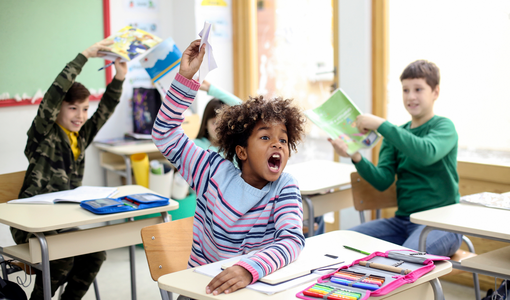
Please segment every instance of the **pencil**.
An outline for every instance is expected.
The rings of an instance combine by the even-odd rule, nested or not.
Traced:
[[[343,247],[347,249],[361,253],[366,255],[370,255],[370,253],[360,250],[344,245]]]

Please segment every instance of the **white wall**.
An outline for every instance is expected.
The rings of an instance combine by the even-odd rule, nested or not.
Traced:
[[[372,82],[371,57],[371,0],[339,0],[339,49],[340,55],[339,62],[340,68],[339,72],[340,86],[350,97],[364,114],[372,112],[372,93],[371,86]],[[340,229],[347,229],[359,224],[359,214],[352,208],[341,210],[340,217]],[[363,151],[361,154],[371,160],[371,151]],[[350,160],[342,158],[341,161],[345,163],[350,163]]]

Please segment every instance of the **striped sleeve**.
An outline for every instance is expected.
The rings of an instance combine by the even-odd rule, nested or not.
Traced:
[[[179,74],[177,74],[167,93],[159,111],[152,130],[152,138],[154,143],[162,154],[177,168],[183,177],[194,190],[200,187],[201,180],[206,177],[209,169],[209,152],[206,151],[196,146],[193,141],[188,138],[181,127],[183,120],[182,113],[192,104],[200,85],[198,82],[186,78]]]
[[[253,255],[246,258],[237,263],[249,271],[252,275],[252,283],[265,276],[289,264],[297,259],[305,244],[305,239],[302,232],[303,216],[302,202],[298,186],[293,177],[289,183],[285,185],[274,199],[275,203],[274,215],[275,223],[275,238],[273,243],[267,247]]]

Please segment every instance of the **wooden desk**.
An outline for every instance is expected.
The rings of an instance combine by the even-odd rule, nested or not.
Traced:
[[[336,211],[353,206],[351,188],[350,174],[356,171],[355,166],[332,161],[320,160],[314,160],[286,166],[285,171],[298,180],[300,190],[303,202],[303,212],[304,216],[308,216],[308,228],[314,228],[314,217],[319,216],[332,211]],[[308,235],[313,237],[313,230],[309,230]]]
[[[74,256],[122,247],[131,246],[130,251],[132,294],[132,299],[136,299],[136,282],[134,265],[134,245],[142,243],[140,233],[141,228],[158,223],[170,221],[167,211],[178,209],[179,203],[171,199],[169,205],[135,211],[114,214],[96,215],[82,208],[76,204],[60,204],[48,205],[26,204],[12,204],[6,203],[0,204],[0,223],[34,233],[37,237],[29,239],[29,243],[1,248],[0,253],[32,265],[42,271],[43,276],[44,296],[45,300],[51,300],[49,269],[49,261],[66,257]],[[153,192],[148,189],[137,185],[119,187],[115,197],[138,193]],[[43,232],[79,226],[89,225],[93,228],[45,236]],[[133,221],[134,217],[152,213],[161,213],[161,217],[152,218]],[[124,220],[128,217],[131,222],[125,222],[113,225],[104,225],[107,221]]]
[[[309,282],[279,293],[269,295],[254,291],[246,288],[227,295],[223,294],[215,296],[205,293],[205,287],[213,278],[196,272],[191,269],[165,275],[160,277],[158,281],[158,286],[162,289],[191,297],[197,299],[224,300],[233,299],[241,299],[246,300],[257,299],[280,300],[296,299],[295,294],[312,284],[315,280]],[[320,246],[326,244],[330,245],[333,244],[341,250],[341,256],[346,262],[350,262],[365,256],[365,255],[349,250],[343,248],[344,244],[369,252],[405,249],[404,247],[390,243],[352,231],[338,230],[306,239],[306,247],[320,248]],[[390,293],[382,297],[375,297],[369,299],[385,299],[389,300],[406,299],[413,299],[417,300],[426,299],[431,299],[433,292],[437,299],[442,299],[443,294],[437,277],[444,275],[451,271],[451,264],[447,261],[436,263],[436,268],[422,277],[412,284],[406,284]],[[431,289],[427,282],[438,284]]]
[[[426,251],[426,246],[425,242],[429,232],[436,229],[449,231],[474,236],[506,242],[510,242],[510,228],[508,225],[508,219],[510,219],[510,210],[496,209],[477,205],[465,204],[456,204],[412,214],[410,217],[411,222],[419,224],[426,225],[420,236],[419,245],[419,251]],[[500,259],[505,257],[509,260],[510,252],[510,248],[506,247],[501,249],[463,260],[459,262],[452,261],[453,268],[475,273],[501,278],[510,279],[510,272],[499,272],[502,265]],[[502,263],[508,265],[508,261]]]

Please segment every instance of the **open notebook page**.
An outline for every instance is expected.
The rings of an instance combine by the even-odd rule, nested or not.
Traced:
[[[113,187],[82,186],[75,189],[71,190],[62,191],[38,195],[32,197],[9,201],[8,203],[25,204],[52,204],[61,202],[68,203],[79,203],[84,200],[89,200],[103,198],[107,198],[111,196],[117,192],[117,188]]]

